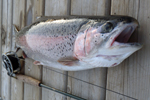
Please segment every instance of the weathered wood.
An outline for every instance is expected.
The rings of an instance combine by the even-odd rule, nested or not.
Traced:
[[[26,25],[28,25],[35,21],[36,19],[36,17],[41,16],[43,14],[42,10],[43,12],[42,8],[43,10],[43,0],[27,0],[26,15]],[[25,61],[25,75],[27,75],[39,80],[41,80],[42,76],[41,78],[42,74],[42,70],[41,66],[39,66],[33,65],[33,60],[27,58]],[[25,83],[24,86],[24,100],[41,100],[41,88],[31,85]]]
[[[67,0],[67,14],[68,16],[71,15],[71,0]]]
[[[12,18],[11,20],[12,16],[12,0],[3,0],[2,8],[3,6],[2,17],[3,17],[2,20],[2,26],[5,33],[3,34],[6,34],[5,43],[6,44],[2,46],[2,51],[4,52],[2,53],[7,52],[11,50],[11,32]],[[2,97],[3,100],[10,100],[10,78],[7,74],[6,68],[5,70],[2,66],[2,85],[1,89]]]
[[[41,89],[39,87],[35,86],[25,83],[24,84],[24,100],[41,100]],[[41,69],[41,66],[39,66],[33,65],[33,60],[32,60],[28,58],[26,58],[25,61],[25,75],[27,75],[39,80],[41,80],[41,71],[40,73]]]
[[[1,31],[2,27],[2,17],[0,17],[0,89],[1,89],[1,85],[2,79],[1,81],[2,69],[2,57],[1,59],[2,53],[2,29]],[[0,10],[1,8],[0,12],[0,16],[2,16],[2,0],[0,2]],[[0,98],[1,96],[1,90],[0,91]]]
[[[24,27],[25,25],[25,0],[20,0],[22,1],[18,0],[13,0],[13,25],[15,25],[20,29]],[[23,82],[17,80],[13,78],[11,78],[11,100],[23,100],[24,89],[24,85]],[[15,36],[14,38],[15,34],[13,29],[12,32],[13,30],[12,35],[12,50],[15,51],[16,47],[15,40]]]
[[[135,32],[137,34],[134,34],[134,38],[131,38],[138,41],[143,44],[144,44],[144,47],[139,51],[135,53],[131,56],[125,61],[120,65],[116,67],[108,69],[107,84],[107,88],[120,93],[136,98],[139,100],[149,100],[149,96],[150,92],[149,88],[150,84],[149,80],[150,72],[149,74],[150,69],[149,64],[150,66],[149,57],[150,49],[149,47],[150,33],[149,29],[150,21],[149,15],[150,17],[150,11],[149,7],[150,5],[150,1],[148,0],[139,0],[135,1],[129,0],[113,0],[112,3],[112,9],[110,13],[120,15],[118,14],[125,15],[129,15],[134,17],[137,18],[140,24],[140,28]],[[106,100],[134,100],[124,96],[114,93],[107,91]]]
[[[50,68],[45,68],[46,66],[43,68],[43,79],[42,81],[44,85],[45,83],[45,85],[53,87],[60,90],[65,91],[66,87],[66,76],[65,76],[61,74],[57,73],[58,72],[60,72],[66,74],[66,72],[64,71],[62,71]],[[44,88],[42,88],[42,100],[48,100],[52,99],[57,100],[65,100],[65,96],[64,96],[60,94]],[[57,71],[56,73],[55,71],[56,71]]]
[[[57,15],[62,16],[63,15],[67,15],[67,0],[45,0],[45,16],[56,16]]]
[[[44,0],[27,0],[27,5],[26,9],[27,7],[26,11],[26,15],[27,13],[26,18],[26,25],[29,25],[36,20],[36,18],[43,15],[44,13],[44,9],[43,11],[44,7],[44,4],[43,6]]]
[[[71,3],[71,15],[104,15],[105,13],[106,8],[107,10],[106,3],[108,0],[72,0]]]
[[[79,80],[71,78],[72,77],[68,77],[68,86],[67,88],[69,93],[71,93],[75,95],[80,96],[86,99],[91,100],[104,100],[105,98],[105,90],[100,88],[99,87],[88,84],[88,83],[91,83],[96,85],[101,86],[105,88],[106,86],[106,81],[107,69],[105,68],[95,68],[97,69],[93,69],[82,71],[72,72],[68,72],[69,76],[71,76],[79,79],[81,79]],[[72,0],[71,3],[71,14],[74,15],[105,15],[107,6],[106,5],[107,0],[106,1],[104,0]],[[81,80],[85,80],[83,81],[89,82],[87,83],[80,81]],[[72,100],[74,99],[68,98],[66,99],[68,100]]]
[[[129,15],[135,18],[139,17],[138,16],[139,5],[139,1],[134,2],[136,1],[127,0],[123,1],[125,0],[118,1],[120,0],[112,0],[111,10],[111,14],[114,15]]]
[[[105,96],[105,89],[102,89],[98,87],[96,87],[99,86],[103,87],[105,88],[106,84],[105,85],[106,81],[106,69],[104,68],[98,68],[96,69],[87,70],[83,71],[73,72],[67,72],[70,74],[68,75],[73,77],[69,77],[68,78],[68,85],[67,89],[68,92],[81,97],[89,100],[104,100]],[[97,85],[97,86],[91,85],[92,84],[87,84],[90,83]],[[87,81],[88,83],[83,82],[83,81]],[[74,77],[78,79],[71,78]],[[70,99],[69,97],[67,100],[70,100]],[[80,80],[76,80],[79,79],[80,79]],[[72,100],[73,100],[75,99],[71,99]],[[82,80],[83,80],[82,82],[81,80]]]
[[[47,85],[58,89],[64,91],[66,91],[66,86],[67,82],[66,81],[67,77],[63,75],[47,69],[48,68],[43,67],[43,77],[42,82]],[[48,16],[54,16],[58,15],[56,16],[66,15],[67,13],[67,0],[45,0],[45,15]],[[48,90],[43,88],[42,91],[42,100],[65,100],[66,96],[64,96],[55,92]],[[65,74],[68,72],[58,70],[51,68],[50,69],[58,71],[62,73],[66,73]]]

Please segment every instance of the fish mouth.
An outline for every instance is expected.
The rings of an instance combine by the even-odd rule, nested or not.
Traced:
[[[130,26],[126,27],[120,34],[116,34],[118,35],[114,38],[112,43],[111,44],[112,46],[114,42],[125,43],[127,43],[129,39],[133,33],[135,29],[136,28],[134,28]]]
[[[122,46],[120,47],[124,46],[122,47],[127,46],[125,47],[129,46],[142,48],[141,47],[143,46],[141,44],[136,42],[132,43],[129,43],[129,40],[131,36],[137,27],[139,25],[136,23],[132,23],[132,24],[124,26],[123,28],[122,26],[122,30],[119,30],[121,31],[116,34],[114,34],[109,38],[111,38],[110,41],[111,39],[110,43],[110,47],[111,47]]]
[[[100,63],[106,62],[103,64],[105,65],[105,63],[107,63],[106,66],[112,67],[117,65],[121,63],[122,61],[141,48],[142,48],[142,45],[138,43],[130,43],[128,42],[131,36],[137,27],[139,25],[136,23],[133,23],[129,24],[123,25],[117,28],[113,31],[111,36],[108,38],[109,40],[106,44],[106,48],[104,48],[100,50],[99,49],[99,54],[95,56],[97,57],[103,61],[103,62]]]

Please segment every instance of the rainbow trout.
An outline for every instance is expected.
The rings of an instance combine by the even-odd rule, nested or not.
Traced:
[[[35,65],[43,65],[63,70],[69,71],[73,71],[89,69],[99,67],[111,67],[115,66],[119,64],[133,53],[138,50],[143,46],[138,43],[127,43],[130,37],[138,25],[138,21],[132,17],[124,16],[109,16],[107,17],[52,17],[43,17],[39,18],[36,22],[30,25],[25,27],[20,31],[16,35],[16,43],[18,47],[22,48],[25,53],[28,57],[33,59]]]

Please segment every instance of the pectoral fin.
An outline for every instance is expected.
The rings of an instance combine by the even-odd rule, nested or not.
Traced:
[[[33,64],[36,65],[40,65],[42,64],[38,61],[34,61]]]
[[[76,65],[77,66],[79,62],[79,60],[77,59],[62,59],[57,61],[59,62],[59,63],[63,65],[70,66],[75,66]]]

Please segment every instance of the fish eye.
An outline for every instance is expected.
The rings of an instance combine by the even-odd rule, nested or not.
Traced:
[[[110,22],[108,22],[104,24],[101,28],[101,32],[102,34],[107,33],[112,31],[113,29],[114,28],[112,23]]]

